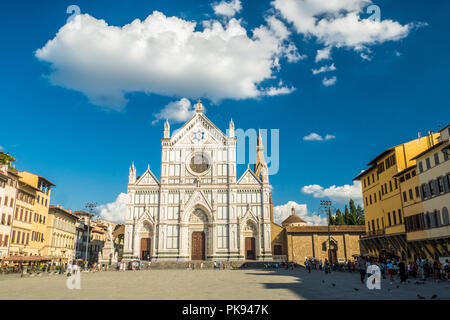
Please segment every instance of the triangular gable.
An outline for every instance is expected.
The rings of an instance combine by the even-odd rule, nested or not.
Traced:
[[[247,169],[238,181],[237,184],[246,185],[254,185],[256,184],[260,185],[261,183],[257,176],[256,176],[250,168],[247,168]]]
[[[149,167],[144,174],[136,181],[136,185],[142,186],[144,185],[148,185],[159,186],[160,184],[158,180],[155,176],[151,171]]]
[[[189,135],[193,129],[199,127],[197,126],[202,126],[209,134],[208,144],[214,141],[218,141],[215,143],[226,143],[227,136],[217,127],[203,114],[196,114],[188,121],[179,129],[178,129],[170,139],[171,144],[174,145],[182,140],[186,144],[185,138],[189,139]]]
[[[243,224],[244,224],[249,220],[251,220],[254,221],[257,225],[259,220],[258,218],[253,212],[251,209],[250,205],[243,217],[238,220]]]
[[[212,206],[210,202],[208,200],[206,196],[202,191],[198,190],[196,190],[185,205],[185,211],[189,211],[194,206],[199,204],[212,211]]]
[[[154,220],[152,216],[150,214],[148,210],[145,210],[142,215],[138,218],[138,222],[142,222],[146,220],[148,220],[152,225],[154,224]]]

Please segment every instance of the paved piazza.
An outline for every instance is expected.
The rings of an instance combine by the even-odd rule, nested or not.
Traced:
[[[318,271],[313,271],[310,275],[304,269],[288,270],[275,270],[271,271],[246,269],[246,270],[150,270],[118,272],[113,271],[94,273],[81,273],[81,290],[69,290],[66,286],[67,277],[63,275],[46,275],[41,277],[21,278],[17,275],[0,275],[0,299],[185,299],[204,300],[213,299],[236,300],[247,299],[251,300],[268,299],[273,300],[300,299],[418,299],[417,293],[429,300],[436,293],[438,299],[450,299],[450,282],[446,281],[437,284],[428,279],[424,284],[416,284],[417,279],[411,279],[409,284],[403,285],[396,283],[390,285],[387,280],[383,280],[381,290],[369,290],[359,281],[359,274],[351,273],[334,272],[328,275]]]

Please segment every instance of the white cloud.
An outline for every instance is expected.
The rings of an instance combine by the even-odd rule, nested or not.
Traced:
[[[323,139],[323,137],[318,134],[313,132],[308,135],[303,137],[303,140],[308,141],[322,141]]]
[[[228,17],[233,17],[237,13],[239,13],[242,9],[242,5],[240,0],[232,0],[228,2],[226,1],[222,1],[218,3],[216,3],[212,5],[214,12],[216,15],[220,15]]]
[[[274,206],[274,221],[280,225],[287,217],[291,215],[292,206],[294,207],[297,215],[307,222],[308,225],[326,225],[327,221],[326,217],[321,217],[316,214],[308,214],[307,205],[305,204],[299,204],[294,201],[288,201],[285,205]]]
[[[298,61],[302,56],[298,54],[296,47],[286,40],[288,30],[283,30],[283,24],[275,18],[266,18],[270,26],[261,26],[252,30],[252,35],[241,25],[241,21],[233,18],[223,23],[215,20],[203,21],[201,31],[196,31],[197,23],[174,17],[166,17],[163,13],[155,11],[143,21],[137,19],[122,27],[109,25],[103,20],[97,19],[87,14],[79,15],[61,28],[53,39],[48,42],[34,53],[39,60],[51,63],[51,73],[47,76],[52,84],[81,92],[95,105],[121,110],[127,103],[126,94],[130,92],[142,92],[174,97],[199,98],[208,98],[216,102],[222,99],[239,99],[256,98],[266,94],[266,88],[260,87],[263,81],[276,79],[274,72],[280,69],[280,59],[286,58],[288,62]]]
[[[168,120],[172,122],[184,122],[188,120],[195,114],[195,110],[190,101],[185,98],[180,99],[182,100],[171,102],[164,107],[160,112],[154,115],[156,119],[151,124],[155,124],[161,120]]]
[[[343,47],[348,47],[358,51],[368,46],[381,43],[388,41],[397,41],[407,36],[414,25],[410,24],[402,25],[394,20],[381,20],[379,21],[360,18],[367,6],[373,2],[369,0],[274,0],[272,4],[281,14],[283,18],[292,23],[299,34],[303,34],[307,37],[315,37],[317,42],[326,46]]]
[[[313,132],[308,135],[303,137],[303,140],[306,141],[321,141],[325,140],[326,141],[331,140],[336,138],[336,136],[330,134],[326,134],[326,136],[324,137],[316,133]]]
[[[114,222],[123,223],[125,220],[126,209],[127,199],[127,194],[123,193],[120,193],[114,202],[98,206],[97,211],[101,217],[103,219]]]
[[[329,46],[322,49],[317,50],[317,55],[316,53],[315,61],[316,63],[322,60],[327,60],[331,59],[331,46]]]
[[[3,151],[4,149],[4,147],[2,146],[0,146],[0,151]]]
[[[265,93],[268,96],[284,95],[289,94],[296,90],[294,87],[286,87],[283,86],[279,87],[271,87],[266,90]]]
[[[329,87],[327,86],[331,86],[335,84],[337,80],[336,76],[334,76],[330,78],[324,77],[324,80],[323,78],[322,83],[323,85]]]
[[[312,195],[316,198],[328,198],[334,201],[341,203],[345,203],[352,199],[357,202],[361,202],[362,198],[361,183],[358,181],[354,181],[352,185],[348,185],[338,186],[334,185],[328,188],[324,188],[317,184],[305,186],[300,190],[306,194]]]
[[[312,73],[315,75],[322,73],[327,72],[335,71],[336,69],[334,63],[330,65],[325,65],[318,69],[312,69]]]

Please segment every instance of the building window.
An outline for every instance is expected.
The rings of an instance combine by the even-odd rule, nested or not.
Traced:
[[[174,225],[170,225],[168,226],[167,241],[167,248],[170,249],[177,249],[178,247],[178,226]]]
[[[426,161],[426,165],[427,169],[430,169],[431,168],[430,159],[431,158],[427,158]]]
[[[410,200],[413,200],[413,193],[412,189],[409,189],[409,196]]]
[[[393,190],[392,183],[391,179],[389,182],[389,187],[391,193]]]
[[[394,225],[397,225],[397,218],[395,212],[395,211],[392,212],[393,220]]]
[[[434,180],[433,179],[430,183],[429,181],[430,198],[434,195],[436,195],[436,192],[434,184]]]
[[[435,165],[438,165],[440,163],[439,160],[439,154],[437,153],[435,153],[434,156]]]
[[[403,192],[403,199],[405,203],[407,200],[407,196],[406,192]]]
[[[388,223],[390,227],[392,225],[391,216],[390,212],[388,212]]]
[[[449,225],[450,223],[449,219],[449,215],[447,207],[443,207],[442,211],[443,223],[445,225]]]
[[[420,191],[418,186],[415,187],[416,198],[419,198],[420,196]]]
[[[398,212],[399,224],[403,223],[402,222],[402,218],[401,209],[398,209]]]
[[[423,171],[423,165],[421,161],[418,163],[419,171],[419,173],[422,173]]]
[[[372,203],[372,197],[373,196],[369,195],[369,201],[371,205]]]
[[[217,228],[217,247],[221,249],[229,248],[228,247],[228,225],[218,225]]]
[[[439,177],[438,180],[438,193],[443,193],[445,191],[444,186],[444,184],[443,177]]]

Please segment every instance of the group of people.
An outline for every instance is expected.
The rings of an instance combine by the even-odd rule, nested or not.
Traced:
[[[338,265],[334,263],[330,263],[326,258],[324,262],[322,260],[312,259],[306,259],[304,263],[305,265],[306,270],[310,273],[312,269],[315,269],[321,271],[323,270],[326,274],[330,273],[332,270],[336,271],[338,267]]]
[[[403,261],[396,259],[371,259],[367,260],[363,257],[359,257],[357,263],[361,277],[361,282],[363,283],[367,274],[367,271],[370,265],[377,265],[384,280],[388,274],[390,284],[393,284],[394,280],[394,276],[398,275],[401,283],[405,284],[408,277],[415,278],[420,278],[422,281],[432,276],[435,282],[439,282],[442,280],[450,281],[450,268],[448,258],[442,265],[438,259],[433,262],[427,259],[418,259],[414,262],[407,264]]]

